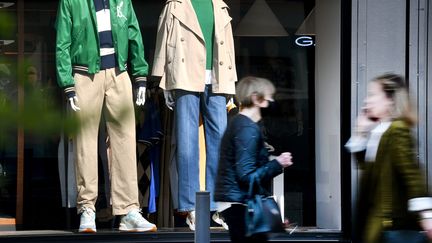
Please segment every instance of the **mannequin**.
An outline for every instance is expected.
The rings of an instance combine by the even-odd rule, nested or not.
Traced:
[[[98,195],[97,186],[97,140],[98,130],[102,112],[106,120],[107,131],[110,138],[111,160],[111,192],[113,215],[121,215],[120,231],[156,231],[156,226],[143,218],[139,209],[135,143],[135,121],[132,97],[132,86],[127,70],[127,62],[130,61],[130,69],[135,81],[137,92],[136,105],[143,105],[145,101],[146,79],[148,72],[148,65],[144,58],[144,48],[138,23],[130,0],[60,0],[57,19],[56,62],[58,81],[60,87],[64,89],[68,102],[81,124],[74,140],[74,145],[76,149],[77,207],[80,218],[79,232],[96,232],[95,217],[95,203]]]
[[[198,126],[199,118],[201,114],[204,124],[206,151],[206,190],[210,192],[210,204],[211,210],[216,210],[213,198],[214,182],[219,156],[219,148],[221,139],[227,125],[227,115],[226,108],[227,96],[235,94],[235,83],[237,79],[235,64],[234,46],[228,6],[221,0],[167,0],[159,20],[156,51],[152,75],[161,77],[160,86],[164,92],[167,107],[173,110],[176,130],[176,156],[178,175],[178,212],[188,212],[186,222],[193,231],[195,226],[195,194],[199,189]]]

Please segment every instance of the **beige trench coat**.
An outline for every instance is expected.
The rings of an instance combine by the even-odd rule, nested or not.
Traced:
[[[190,0],[167,0],[166,4],[159,18],[155,56],[153,66],[152,75],[161,77],[160,88],[167,90],[179,89],[196,92],[203,92],[205,87],[206,55],[206,50],[205,43],[202,31]],[[215,28],[212,79],[212,83],[213,93],[235,94],[235,83],[237,80],[235,61],[234,44],[231,23],[231,18],[228,12],[228,6],[221,0],[213,0]]]

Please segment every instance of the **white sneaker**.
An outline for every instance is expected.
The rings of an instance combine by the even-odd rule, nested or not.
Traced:
[[[189,211],[187,216],[186,218],[186,222],[190,229],[190,230],[195,231],[195,211]]]
[[[119,230],[122,231],[134,231],[139,232],[150,231],[154,232],[158,230],[157,229],[156,225],[149,222],[142,216],[139,209],[133,209],[129,211],[129,213],[121,217],[121,220]]]
[[[220,212],[215,212],[212,216],[212,220],[223,227],[225,230],[229,230],[229,228],[225,221],[224,220],[219,213]]]
[[[92,209],[86,207],[82,207],[84,208],[81,208],[81,212],[80,221],[79,232],[90,233],[94,233],[96,232],[95,213]]]

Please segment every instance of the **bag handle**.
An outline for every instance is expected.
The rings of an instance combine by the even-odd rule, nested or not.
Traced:
[[[253,196],[253,189],[255,184],[256,178],[255,180],[256,176],[254,173],[251,177],[251,179],[249,183],[248,196],[248,198],[252,198]]]
[[[264,187],[263,189],[257,175],[254,173],[251,177],[251,179],[249,183],[248,196],[248,198],[253,198],[253,197],[256,193],[254,195],[254,186],[256,185],[258,188],[257,194],[263,194],[265,190]]]

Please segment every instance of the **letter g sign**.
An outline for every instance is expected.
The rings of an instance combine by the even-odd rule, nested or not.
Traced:
[[[299,46],[305,47],[309,46],[313,46],[314,44],[313,38],[309,36],[302,36],[298,37],[295,41],[295,43]]]

